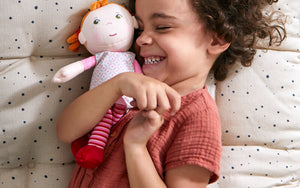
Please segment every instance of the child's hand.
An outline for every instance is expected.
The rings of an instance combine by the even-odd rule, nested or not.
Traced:
[[[124,138],[124,142],[125,146],[126,147],[130,146],[132,148],[136,148],[140,146],[145,147],[148,141],[155,131],[159,129],[162,124],[163,124],[164,120],[162,115],[153,110],[149,110],[151,111],[141,111],[135,115],[128,125]]]
[[[179,110],[181,103],[181,96],[172,88],[166,84],[162,82],[152,78],[145,76],[141,74],[133,73],[121,73],[119,79],[119,89],[122,94],[130,97],[134,98],[136,103],[136,107],[140,110],[144,110],[148,111],[155,110],[158,114],[162,114],[170,109],[170,114],[175,114]]]
[[[141,74],[131,73],[123,73],[119,78],[119,88],[122,94],[131,97],[135,99],[136,107],[140,110],[131,121],[128,126],[124,138],[124,142],[125,146],[133,146],[135,147],[140,146],[145,147],[149,139],[157,129],[161,126],[163,122],[163,118],[162,114],[170,109],[170,114],[175,114],[179,110],[181,103],[181,96],[172,88],[166,84],[155,79],[145,76]]]
[[[84,67],[82,62],[80,61],[78,61],[76,62],[63,67],[57,71],[57,72],[52,79],[52,82],[57,83],[63,83],[68,81],[75,77],[81,73],[84,72]]]

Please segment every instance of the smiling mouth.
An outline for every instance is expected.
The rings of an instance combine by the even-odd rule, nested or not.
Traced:
[[[113,33],[115,34],[111,34],[108,36],[112,37],[117,35],[117,33]]]
[[[163,60],[165,58],[161,57],[146,57],[148,58],[144,58],[144,64],[147,65],[151,64],[155,64]]]

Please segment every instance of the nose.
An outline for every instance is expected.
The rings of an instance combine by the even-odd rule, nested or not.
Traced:
[[[143,31],[138,37],[136,40],[137,45],[141,47],[142,46],[148,45],[152,44],[153,40],[151,36],[151,34],[150,36],[147,32]]]

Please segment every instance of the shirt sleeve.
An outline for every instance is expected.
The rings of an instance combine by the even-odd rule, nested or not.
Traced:
[[[165,171],[172,168],[185,165],[197,165],[203,167],[212,172],[212,175],[210,179],[210,183],[214,182],[218,179],[219,175],[221,155],[221,131],[220,122],[219,118],[218,113],[211,109],[206,109],[191,114],[182,125],[178,125],[180,126],[176,135],[167,153]]]
[[[87,70],[95,66],[97,61],[96,62],[96,57],[95,56],[91,56],[91,57],[81,60],[81,62],[82,62],[84,66],[84,70]]]

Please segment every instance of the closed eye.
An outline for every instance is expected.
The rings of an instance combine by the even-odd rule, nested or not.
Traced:
[[[168,29],[172,27],[167,26],[160,26],[155,29]]]
[[[172,28],[169,26],[159,26],[155,28],[157,29],[156,30],[162,31],[167,30]]]

